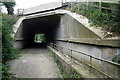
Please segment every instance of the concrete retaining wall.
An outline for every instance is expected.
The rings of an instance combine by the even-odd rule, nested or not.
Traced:
[[[96,57],[107,60],[112,61],[112,58],[118,54],[120,54],[120,48],[107,47],[103,46],[98,46],[85,44],[75,43],[66,42],[62,41],[64,42],[60,41],[56,41],[55,43],[60,46],[65,47],[62,50],[62,52],[66,55],[70,56],[70,54],[73,58],[74,58],[78,60],[88,64],[88,65],[90,64],[97,69],[110,76],[110,77],[117,78],[119,77],[120,79],[120,68],[119,70],[118,66],[113,65],[106,62],[105,62],[98,60],[92,58],[91,60],[90,57],[87,56],[77,52],[74,52],[73,50],[72,55],[71,54],[70,50],[64,49],[66,48],[71,49],[77,51],[83,52],[87,54],[89,54]],[[88,66],[84,64],[83,66],[78,66],[81,67],[85,68],[85,70],[90,71],[99,78],[106,76],[100,73],[100,72],[96,70],[91,68]]]
[[[83,26],[83,25],[73,18],[68,14],[64,14],[66,15],[61,15],[61,18],[58,29],[56,30],[56,34],[57,34],[56,38],[72,38],[70,39],[79,38],[77,39],[82,38],[101,38],[93,32],[87,28]]]
[[[119,46],[120,40],[118,39],[113,40],[111,39],[103,39],[98,35],[86,27],[81,23],[74,18],[69,15],[70,14],[64,14],[66,15],[61,15],[61,18],[58,29],[56,31],[55,44],[56,44],[63,47],[77,51],[83,52],[96,57],[107,60],[112,61],[112,57],[113,59],[116,55],[120,54],[120,44]],[[93,73],[93,75],[97,76],[99,78],[103,77],[103,78],[107,77],[105,75],[112,78],[120,78],[120,69],[116,66],[102,61],[98,60],[92,58],[92,60],[87,56],[76,52],[72,52],[72,57],[76,59],[81,62],[81,61],[87,63],[82,65],[84,66],[78,66],[83,68],[89,73],[85,73],[87,74],[85,75]],[[62,50],[64,54],[69,56],[71,55],[70,51],[63,48],[63,50]],[[97,70],[94,69],[86,65],[87,64],[92,64],[93,67],[97,69]],[[80,74],[82,74],[85,72],[83,71],[84,72]]]

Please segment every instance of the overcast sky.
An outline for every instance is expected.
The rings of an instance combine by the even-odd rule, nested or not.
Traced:
[[[14,0],[16,1],[16,5],[14,9],[16,14],[17,10],[18,9],[24,9],[36,6],[47,3],[58,1],[61,1],[59,0]],[[3,9],[5,13],[6,12],[7,12],[5,8],[3,7],[1,7],[5,9]]]
[[[57,1],[59,0],[15,0],[17,5],[16,4],[16,8],[24,8],[25,9],[26,8],[33,7],[38,5],[47,3]]]
[[[15,11],[15,13],[17,9],[24,9],[36,6],[47,3],[58,1],[59,0],[15,0],[16,2]]]
[[[15,0],[16,1],[16,5],[14,9],[15,10],[15,14],[17,12],[17,9],[26,9],[26,8],[30,8],[31,7],[37,6],[42,4],[45,4],[45,3],[55,2],[55,1],[62,1],[62,0]],[[3,9],[4,10],[4,12],[7,12],[5,9]],[[66,1],[71,1],[71,0],[66,0]],[[64,2],[65,0],[63,0]],[[4,7],[3,8],[4,8]]]

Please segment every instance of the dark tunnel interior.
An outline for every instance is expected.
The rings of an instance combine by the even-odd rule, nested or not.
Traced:
[[[23,34],[22,35],[25,39],[26,37],[27,46],[38,46],[42,45],[43,46],[47,46],[45,45],[51,42],[53,42],[54,39],[56,35],[56,31],[59,26],[60,19],[60,15],[51,15],[49,16],[39,17],[35,18],[27,19],[23,21],[23,28],[22,32]],[[46,42],[44,43],[35,43],[34,39],[35,35],[36,34],[45,34],[45,36]]]

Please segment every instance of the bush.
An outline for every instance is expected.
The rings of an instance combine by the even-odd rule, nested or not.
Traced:
[[[14,75],[10,72],[10,68],[7,64],[3,64],[2,67],[2,79],[5,80],[11,80],[9,79],[14,78]]]
[[[2,44],[3,42],[2,47],[2,57],[3,61],[6,61],[12,59],[13,59],[18,57],[17,53],[18,55],[18,50],[13,47],[13,45],[14,39],[10,36],[13,34],[13,30],[11,29],[13,29],[13,25],[15,22],[15,20],[13,16],[4,14],[3,13],[2,20],[3,18],[2,22],[3,26],[2,24],[2,32],[3,30],[2,35]]]
[[[15,49],[13,46],[14,39],[13,39],[11,35],[13,34],[13,29],[12,31],[13,27],[13,23],[14,24],[16,20],[15,20],[14,16],[9,15],[5,14],[2,14],[2,74],[3,80],[10,80],[10,78],[13,78],[13,74],[9,72],[10,70],[9,66],[5,63],[8,61],[8,60],[18,58],[19,57],[18,53],[19,55],[19,50]]]

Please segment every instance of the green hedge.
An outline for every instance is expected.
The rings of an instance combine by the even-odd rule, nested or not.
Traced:
[[[2,19],[2,58],[3,62],[8,60],[13,59],[19,56],[16,54],[18,54],[18,50],[13,47],[13,44],[14,40],[11,35],[13,34],[13,24],[14,24],[16,20],[15,20],[14,16],[3,14]]]
[[[19,57],[19,56],[18,53],[19,55],[19,50],[15,49],[13,46],[14,39],[13,39],[11,35],[13,34],[13,25],[15,22],[16,21],[14,16],[9,15],[5,14],[2,14],[2,76],[3,80],[11,80],[9,79],[13,78],[13,74],[11,72],[10,74],[10,69],[8,65],[5,63],[9,60],[14,59]]]

